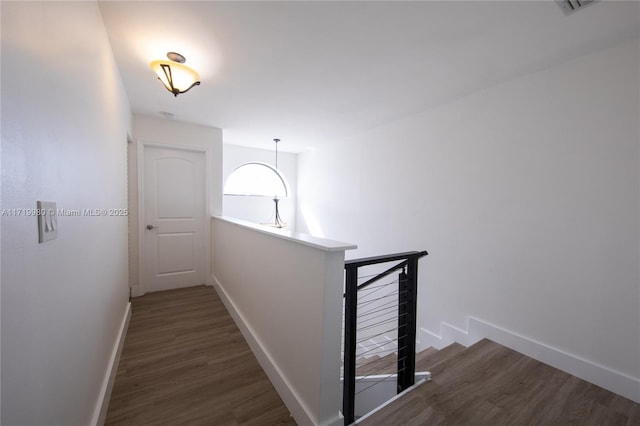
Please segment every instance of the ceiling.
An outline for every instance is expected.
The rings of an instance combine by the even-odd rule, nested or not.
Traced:
[[[101,1],[100,10],[134,112],[151,115],[173,114],[177,120],[223,128],[225,143],[272,149],[272,138],[281,138],[280,150],[301,152],[438,105],[523,74],[532,72],[638,35],[640,8],[638,2],[619,2],[603,0],[566,17],[555,1],[349,1],[230,2],[212,1]],[[167,51],[176,51],[187,57],[187,64],[199,71],[202,85],[176,98],[163,88],[149,67],[151,60],[164,58]]]

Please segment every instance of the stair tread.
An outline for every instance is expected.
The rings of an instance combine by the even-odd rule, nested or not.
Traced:
[[[640,405],[489,340],[485,339],[440,362],[431,369],[432,381],[416,388],[384,407],[362,422],[360,426],[387,424],[474,424],[482,425],[505,424],[640,424]]]
[[[397,358],[395,353],[392,353],[385,356],[379,358],[373,361],[360,365],[357,369],[356,374],[360,376],[382,374],[391,374],[395,373],[396,369]]]
[[[430,371],[433,375],[437,374],[441,375],[457,369],[462,369],[466,368],[473,369],[475,363],[480,359],[493,356],[493,352],[504,350],[509,351],[509,354],[517,353],[488,339],[483,339],[467,348],[463,347],[461,350],[433,366]]]
[[[420,360],[432,356],[440,351],[434,347],[430,347],[422,351],[416,353],[416,363]]]
[[[377,355],[372,355],[374,356],[366,357],[360,357],[356,358],[356,367],[357,369],[368,364],[378,360],[381,358]]]
[[[416,371],[429,371],[439,364],[460,353],[466,349],[464,346],[458,343],[455,343],[435,352],[427,350],[421,352],[416,355]]]
[[[380,356],[378,355],[373,355],[371,356],[366,356],[358,357],[356,358],[356,362],[360,362],[364,364],[365,363],[372,362],[372,361],[380,359]]]
[[[379,374],[395,374],[397,367],[397,359],[396,354],[392,353],[382,357],[376,355],[366,358],[359,358],[356,362],[358,376],[374,375]],[[416,354],[416,372],[427,371],[439,363],[460,352],[466,348],[458,343],[454,343],[440,350],[430,347]]]

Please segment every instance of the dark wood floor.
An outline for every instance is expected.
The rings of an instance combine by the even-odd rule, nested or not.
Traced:
[[[119,366],[106,420],[106,425],[296,425],[218,297],[212,288],[202,286],[148,294],[132,300],[132,315]]]
[[[149,294],[132,300],[133,311],[107,415],[106,425],[296,425],[213,289],[203,286]],[[458,345],[439,351],[430,349],[417,356],[418,370],[431,370],[433,379],[360,423],[365,426],[428,425],[518,426],[523,425],[640,425],[640,405],[492,342],[484,340],[465,350]],[[379,368],[388,360],[380,359],[363,368]]]
[[[432,374],[432,381],[421,385],[415,389],[368,418],[362,420],[361,425],[471,425],[475,426],[566,425],[640,425],[640,405],[608,391],[518,353],[488,340],[484,340],[429,368]]]
[[[467,349],[458,343],[454,343],[440,350],[431,347],[420,352],[416,353],[415,363],[415,372],[421,372],[429,371],[436,365]],[[358,359],[356,363],[356,376],[364,376],[380,374],[395,374],[397,370],[397,356],[394,352],[383,357],[373,356],[371,357]]]

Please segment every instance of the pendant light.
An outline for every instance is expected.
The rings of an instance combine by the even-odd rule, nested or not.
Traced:
[[[273,199],[275,206],[275,220],[274,227],[281,228],[287,225],[282,220],[279,213],[279,198],[277,194],[276,194]],[[275,145],[275,166],[277,172],[278,170],[278,143],[281,139],[274,139]]]

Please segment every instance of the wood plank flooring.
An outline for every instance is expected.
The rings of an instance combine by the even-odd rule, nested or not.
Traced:
[[[367,358],[361,358],[356,360],[356,376],[363,376],[385,374],[395,374],[397,370],[397,355],[393,353],[382,357],[374,356]],[[457,343],[454,343],[440,350],[433,348],[429,348],[417,353],[415,360],[415,371],[418,372],[430,371],[435,365],[450,358],[466,349],[465,347]]]
[[[431,369],[432,381],[420,386],[360,423],[364,426],[377,425],[471,425],[475,426],[524,425],[640,425],[640,405],[596,386],[488,340],[484,340],[438,364]]]
[[[119,366],[106,419],[106,425],[296,425],[214,290],[209,287],[201,286],[148,294],[132,300],[132,315]]]
[[[213,289],[202,286],[149,294],[132,300],[133,311],[107,415],[106,425],[296,425]],[[640,425],[640,405],[492,342],[484,340],[464,350],[457,346],[436,352],[425,352],[418,357],[418,363],[431,371],[433,379],[360,423],[365,426],[428,425],[518,426],[523,425]]]

